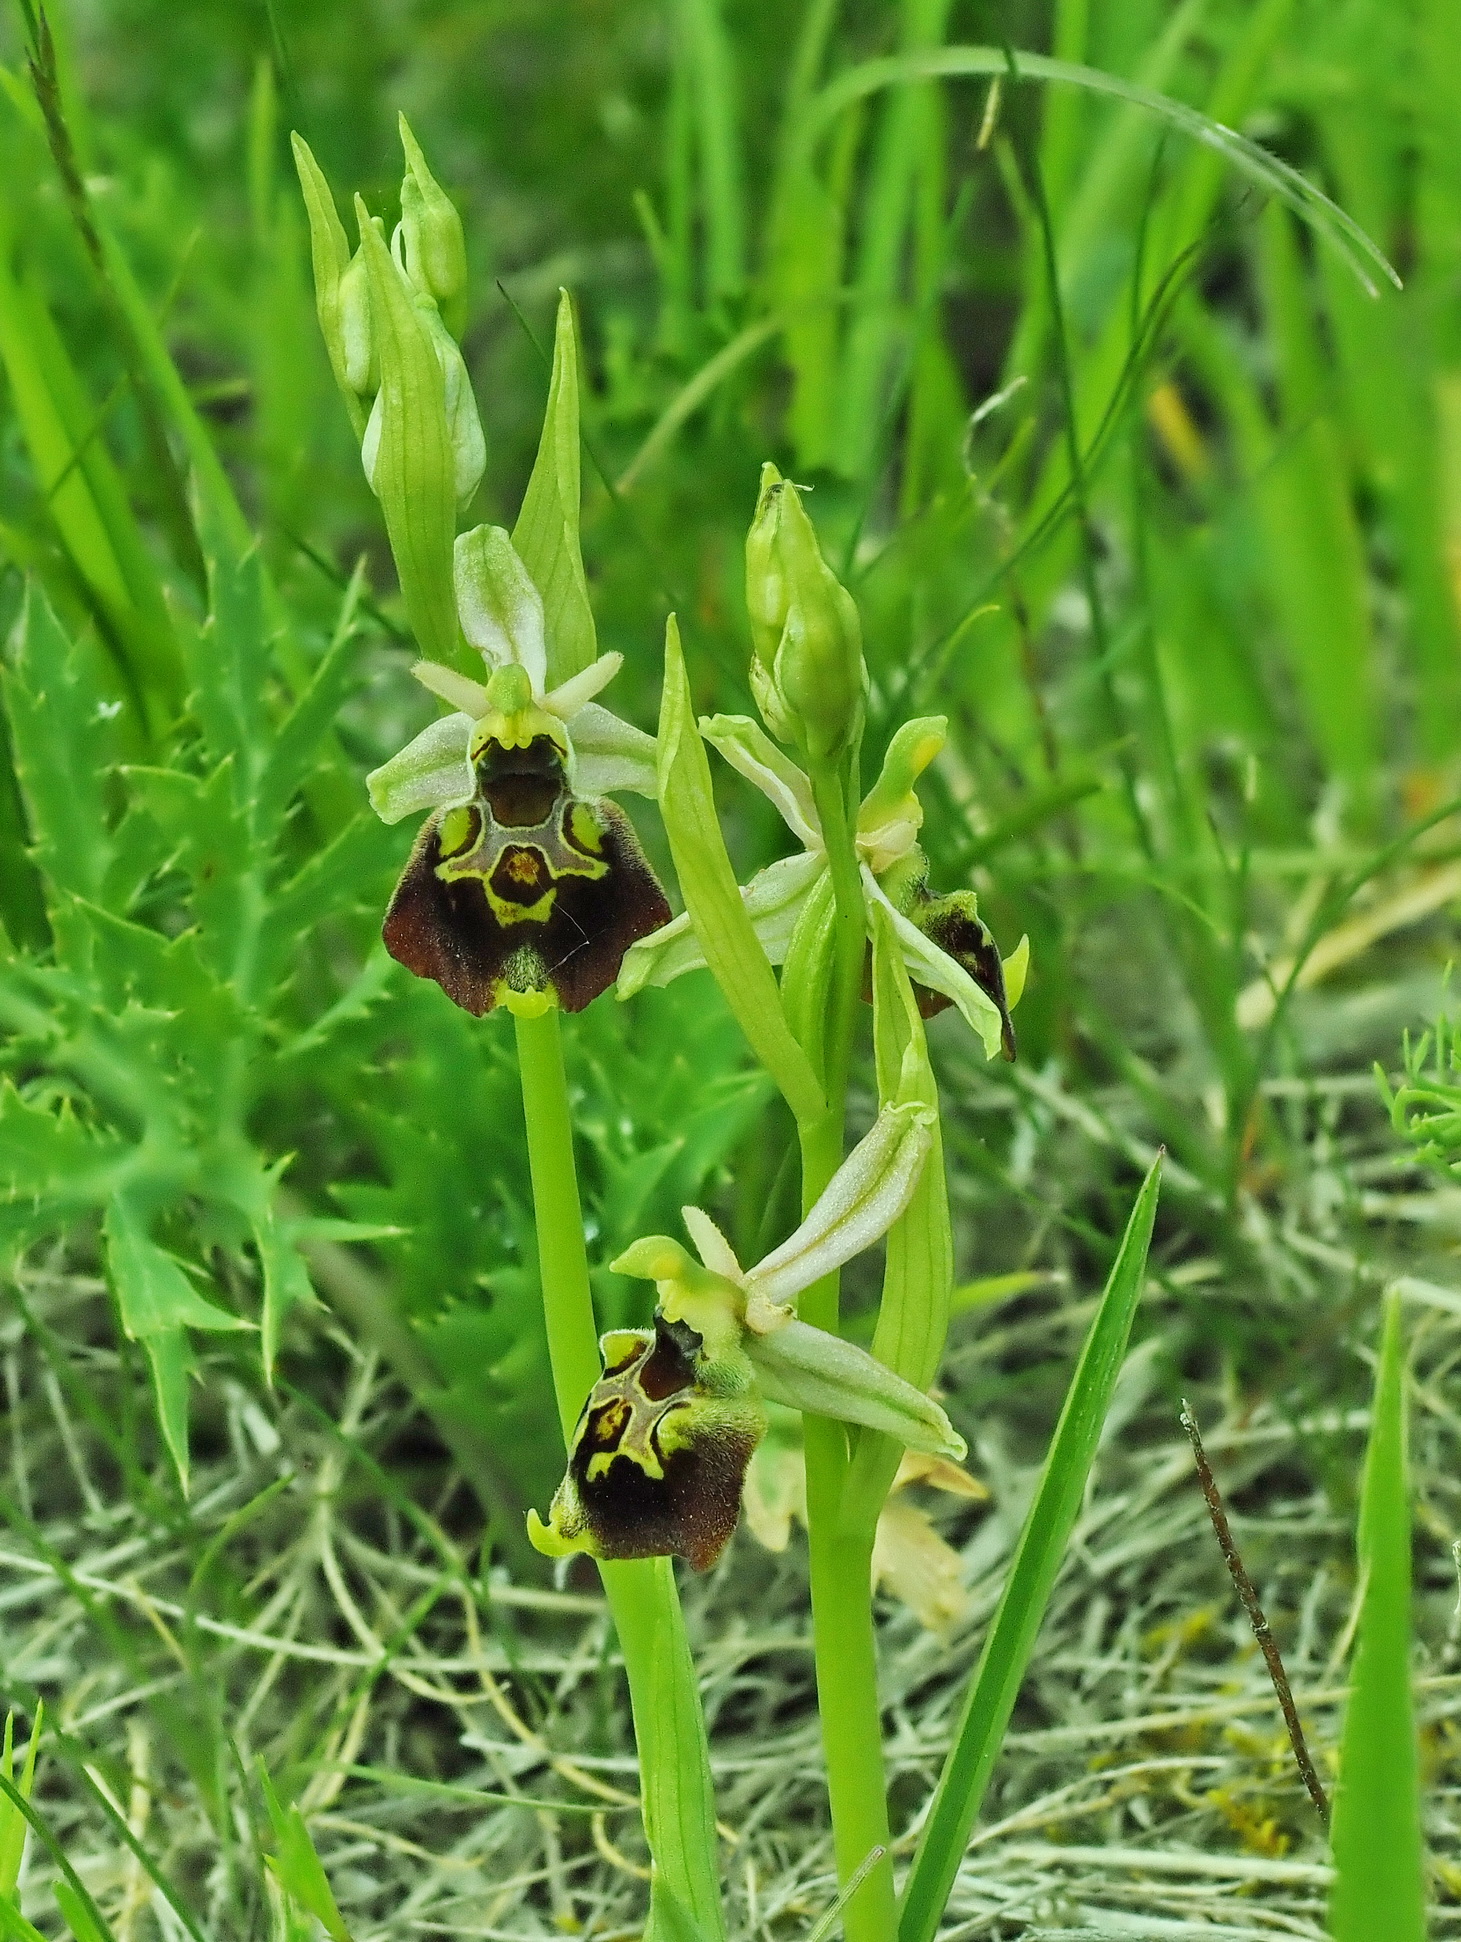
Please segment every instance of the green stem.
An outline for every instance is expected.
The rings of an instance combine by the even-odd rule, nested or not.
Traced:
[[[719,1887],[714,1812],[707,1739],[691,1655],[670,1559],[599,1564],[628,1677],[641,1774],[642,1813],[653,1864],[649,1942],[685,1932],[671,1901],[697,1924],[707,1942],[721,1942],[725,1934]],[[556,1008],[536,1018],[516,1016],[517,1045],[527,1133],[546,1327],[557,1403],[566,1446],[570,1442],[584,1399],[601,1373],[572,1138],[572,1127]]]
[[[804,1416],[811,1591],[818,1697],[839,1880],[845,1883],[875,1847],[890,1848],[871,1596],[870,1557],[873,1529],[846,1529],[840,1511],[849,1462],[844,1426],[819,1415]],[[827,848],[836,901],[833,980],[824,1045],[819,1049],[829,1112],[801,1135],[803,1211],[810,1210],[843,1159],[846,1092],[866,948],[866,918],[854,841],[855,772],[850,762],[846,772],[812,765],[812,781]],[[845,1942],[891,1942],[897,1928],[892,1863],[886,1853],[843,1912]],[[839,1323],[839,1275],[833,1274],[804,1292],[798,1304],[802,1319],[835,1332]]]

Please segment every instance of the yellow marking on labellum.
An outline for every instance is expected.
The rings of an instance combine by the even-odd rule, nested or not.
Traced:
[[[475,814],[468,805],[447,810],[442,819],[438,840],[440,852],[443,858],[451,856],[465,848],[475,829]]]
[[[569,807],[566,830],[569,840],[581,849],[590,852],[596,857],[602,855],[603,837],[599,822],[587,804],[574,798]]]

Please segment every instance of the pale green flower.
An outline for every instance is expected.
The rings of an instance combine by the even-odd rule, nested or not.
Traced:
[[[925,1013],[952,1002],[982,1041],[987,1056],[1014,1049],[1009,1016],[1023,989],[1028,953],[1024,939],[1008,960],[1001,960],[970,891],[934,898],[926,888],[927,861],[916,840],[924,816],[914,784],[945,743],[947,723],[943,716],[915,719],[901,726],[888,750],[880,776],[863,800],[857,821],[856,842],[868,911],[879,904],[888,914]],[[701,721],[701,733],[734,768],[770,799],[803,847],[801,854],[778,860],[759,872],[740,893],[758,940],[772,964],[784,963],[799,923],[820,898],[831,902],[832,888],[821,824],[808,776],[747,716],[719,716]],[[707,962],[688,912],[632,948],[619,977],[618,994],[622,999],[649,985],[662,986]]]

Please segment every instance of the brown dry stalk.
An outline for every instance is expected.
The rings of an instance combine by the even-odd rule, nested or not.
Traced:
[[[1329,1801],[1313,1763],[1280,1654],[1255,1589],[1247,1573],[1233,1537],[1220,1492],[1209,1463],[1196,1420],[1184,1398],[1179,1418],[1192,1446],[1201,1487],[1225,1563],[1249,1619],[1257,1643],[1265,1661],[1283,1715],[1296,1764],[1323,1826],[1328,1829],[1330,1816]]]

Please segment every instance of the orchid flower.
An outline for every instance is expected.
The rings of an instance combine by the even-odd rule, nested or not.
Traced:
[[[888,911],[925,1017],[952,1003],[980,1038],[989,1057],[999,1050],[1013,1058],[1014,1036],[1009,1014],[1022,993],[1028,959],[1027,939],[1003,962],[968,890],[937,898],[927,888],[927,860],[917,841],[924,813],[913,785],[944,745],[947,725],[944,717],[922,717],[903,724],[890,744],[880,776],[861,804],[855,838],[869,921],[875,904]],[[717,716],[700,722],[701,733],[735,769],[768,797],[802,845],[802,853],[778,860],[760,871],[740,893],[758,939],[773,965],[784,962],[799,922],[822,899],[830,906],[833,893],[823,833],[809,777],[747,716]],[[683,914],[630,949],[618,980],[618,996],[625,999],[647,985],[664,985],[706,963],[688,914]]]
[[[738,1521],[745,1471],[766,1427],[766,1402],[818,1413],[889,1435],[911,1450],[958,1458],[966,1449],[941,1407],[859,1347],[796,1319],[796,1296],[879,1239],[907,1207],[932,1144],[933,1109],[919,1102],[885,1106],[874,1126],[843,1163],[798,1229],[762,1261],[744,1270],[727,1240],[703,1209],[686,1207],[682,1216],[699,1258],[667,1235],[639,1239],[612,1264],[616,1271],[655,1281],[659,1298],[652,1329],[615,1331],[602,1338],[603,1374],[587,1398],[572,1439],[568,1466],[545,1523],[530,1512],[529,1537],[548,1556],[583,1550],[603,1559],[681,1554],[702,1571],[718,1558]]]
[[[531,1013],[554,1001],[577,1011],[615,980],[626,948],[668,918],[669,909],[626,817],[605,795],[613,789],[655,795],[655,741],[593,700],[623,663],[619,653],[606,654],[550,690],[543,600],[505,530],[485,525],[457,538],[454,550],[455,603],[461,634],[481,654],[488,679],[482,683],[436,661],[418,661],[412,674],[451,709],[366,779],[372,805],[385,822],[431,812],[387,912],[383,935],[390,953],[419,975],[434,978],[458,1004],[479,1015],[500,1001]]]

